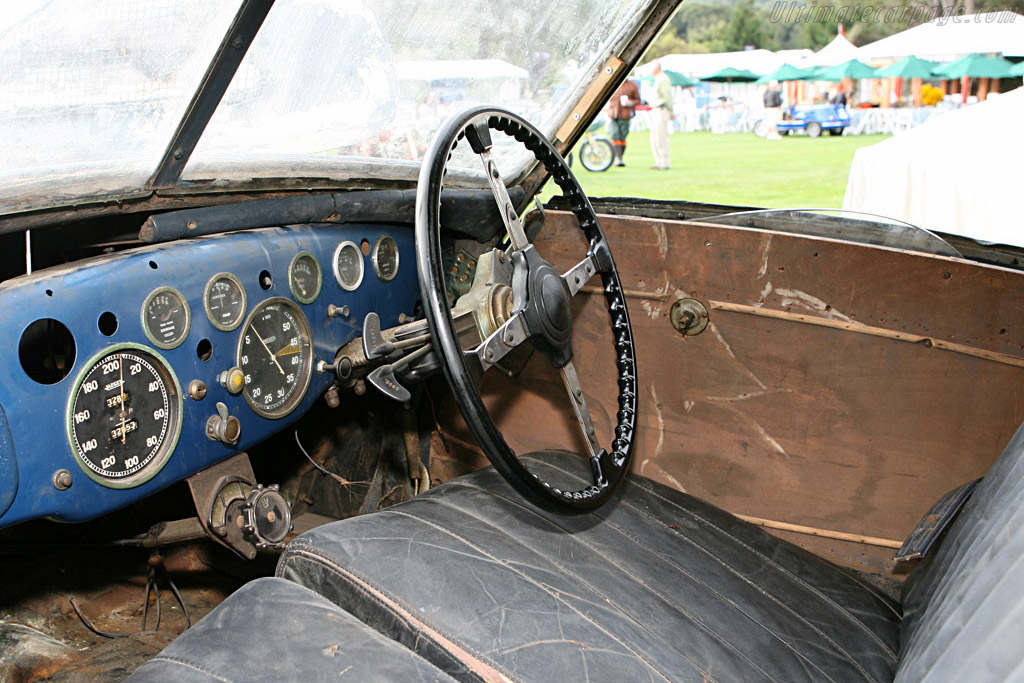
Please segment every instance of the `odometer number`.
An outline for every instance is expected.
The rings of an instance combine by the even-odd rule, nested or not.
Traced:
[[[146,348],[131,344],[122,344],[108,349],[92,359],[77,379],[68,407],[67,430],[72,453],[81,468],[94,481],[112,488],[129,488],[147,481],[160,471],[173,451],[180,433],[181,393],[176,379],[164,361]]]

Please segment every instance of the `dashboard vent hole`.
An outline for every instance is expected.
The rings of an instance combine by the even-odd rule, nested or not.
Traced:
[[[361,240],[360,247],[361,251],[364,256],[369,256],[371,250],[371,246],[369,241],[365,238]]]
[[[27,376],[38,383],[49,385],[58,383],[70,373],[74,365],[76,354],[76,346],[74,338],[68,328],[58,320],[47,318],[34,321],[22,333],[18,350],[20,363]]]
[[[196,352],[198,359],[206,363],[212,357],[213,351],[212,343],[208,339],[204,338],[197,343]]]
[[[110,337],[115,333],[118,327],[118,321],[116,315],[108,311],[100,314],[98,321],[98,330],[105,336]]]
[[[149,263],[150,268],[155,270],[159,267],[157,263],[157,262],[151,260]]]
[[[260,287],[264,290],[270,290],[273,286],[273,280],[268,270],[262,270],[259,275],[259,283]]]

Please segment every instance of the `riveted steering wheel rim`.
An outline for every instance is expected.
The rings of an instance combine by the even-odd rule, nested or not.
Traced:
[[[587,511],[607,501],[628,472],[636,430],[636,366],[633,336],[621,283],[604,234],[593,207],[562,157],[541,132],[516,114],[483,105],[453,115],[440,128],[425,155],[418,179],[415,226],[417,266],[424,311],[442,369],[465,421],[488,459],[505,479],[527,499],[544,508],[562,511]],[[518,459],[491,418],[483,402],[466,358],[472,363],[477,357],[464,351],[459,344],[448,305],[440,237],[440,200],[447,164],[456,145],[466,137],[467,128],[475,140],[482,132],[488,139],[492,129],[519,140],[541,162],[565,195],[589,243],[587,258],[596,266],[610,315],[615,347],[619,389],[617,423],[610,453],[603,448],[589,459],[595,483],[581,490],[563,491],[540,479]],[[510,204],[502,207],[502,198],[496,195],[501,211],[514,214]],[[494,177],[502,182],[493,166]]]

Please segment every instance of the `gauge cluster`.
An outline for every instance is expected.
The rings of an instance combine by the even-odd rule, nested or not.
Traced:
[[[364,316],[373,310],[386,326],[413,312],[419,295],[414,269],[400,266],[400,254],[412,255],[412,233],[406,228],[331,225],[260,229],[132,250],[16,278],[0,285],[0,304],[6,312],[0,343],[17,350],[16,359],[0,367],[0,527],[41,516],[80,522],[130,503],[260,442],[306,412],[329,385],[331,375],[315,372],[317,360],[333,361],[336,350],[359,334]],[[232,429],[216,429],[227,413]],[[330,310],[346,309],[348,316],[328,316]]]

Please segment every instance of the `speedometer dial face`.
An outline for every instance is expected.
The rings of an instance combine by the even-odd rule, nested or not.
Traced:
[[[85,473],[96,482],[111,488],[129,488],[147,481],[160,471],[175,448],[181,429],[182,401],[180,387],[176,378],[167,365],[156,353],[135,344],[122,344],[106,349],[90,361],[77,379],[67,408],[67,433],[74,457]]]
[[[153,290],[145,299],[141,313],[144,331],[151,342],[162,349],[173,349],[180,345],[187,336],[191,321],[189,307],[183,295],[174,288],[165,286]]]
[[[387,282],[393,279],[397,274],[399,266],[399,252],[397,243],[390,235],[384,235],[379,238],[374,247],[372,254],[372,262],[376,273],[381,280]]]
[[[216,275],[207,282],[204,295],[204,308],[211,323],[218,329],[225,331],[230,331],[234,329],[240,324],[246,308],[246,298],[244,290],[239,279],[230,273],[225,272]]]
[[[299,252],[293,259],[289,267],[289,282],[291,291],[296,300],[304,304],[311,304],[318,296],[321,288],[322,280],[321,270],[318,262],[313,254],[307,251]]]
[[[333,268],[335,277],[341,287],[347,291],[355,291],[362,282],[364,274],[364,259],[359,247],[351,241],[344,241],[335,249]]]
[[[302,399],[310,382],[313,357],[310,328],[305,316],[295,304],[284,298],[276,297],[264,301],[253,310],[242,329],[237,352],[236,364],[244,374],[243,395],[252,409],[264,417],[275,419],[288,415]]]

